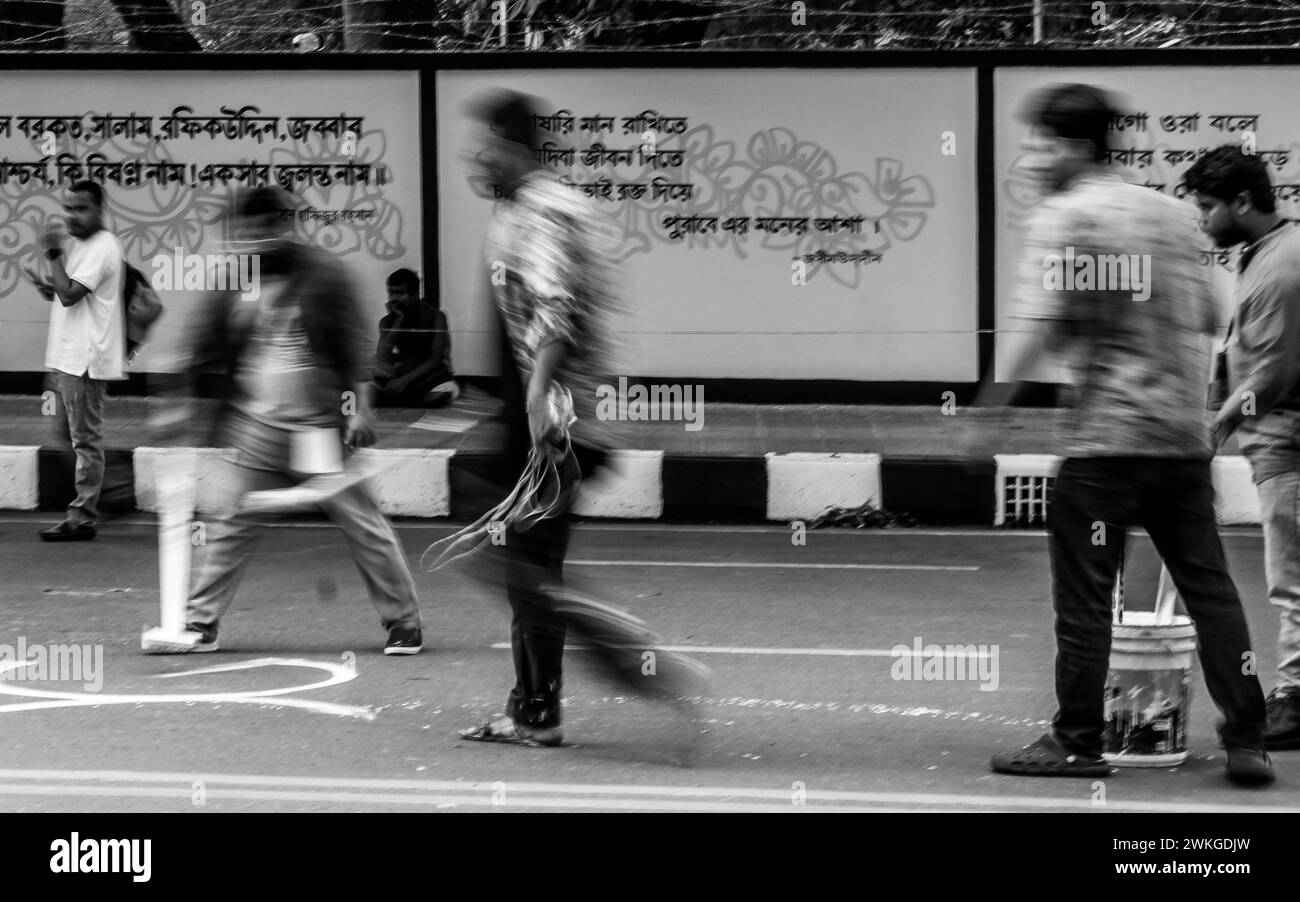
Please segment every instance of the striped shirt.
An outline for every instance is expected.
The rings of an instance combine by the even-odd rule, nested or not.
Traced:
[[[571,392],[577,421],[569,430],[574,441],[595,448],[611,448],[613,439],[612,425],[596,418],[597,386],[611,382],[614,352],[610,324],[617,298],[613,281],[612,256],[616,239],[610,222],[587,200],[539,170],[528,176],[512,198],[496,204],[484,249],[494,301],[501,312],[525,391],[539,351],[553,341],[563,342],[567,352],[553,380]]]

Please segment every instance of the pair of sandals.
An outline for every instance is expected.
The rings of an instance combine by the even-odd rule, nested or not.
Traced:
[[[1073,754],[1059,742],[1053,734],[1048,733],[1018,751],[994,755],[990,762],[994,772],[1024,776],[1102,777],[1110,775],[1113,767],[1100,757]]]
[[[461,738],[470,741],[515,744],[533,747],[555,747],[563,744],[563,735],[559,726],[543,727],[530,727],[518,723],[512,718],[506,716],[494,721],[481,723],[478,727],[461,731]]]

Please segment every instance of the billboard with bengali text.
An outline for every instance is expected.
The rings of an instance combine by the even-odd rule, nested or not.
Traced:
[[[598,71],[439,72],[437,77],[439,230],[441,297],[452,327],[457,373],[494,373],[483,239],[493,204],[476,196],[466,178],[474,125],[465,116],[466,101],[496,87],[518,90],[541,98],[539,162],[613,221],[622,242],[618,257],[627,307],[619,327],[627,374],[749,379],[974,380],[977,366],[976,191],[975,144],[976,83],[974,70],[697,69],[647,71],[618,69]]]
[[[998,334],[996,355],[998,379],[1005,379],[1006,350],[1024,338],[1023,327],[1006,313],[1015,292],[1026,219],[1041,198],[1038,189],[1019,164],[1024,155],[1020,146],[1028,128],[1016,115],[1036,89],[1054,83],[1090,83],[1110,92],[1124,112],[1111,123],[1108,162],[1127,180],[1191,202],[1182,184],[1182,176],[1201,153],[1227,143],[1253,147],[1268,166],[1283,217],[1300,218],[1300,143],[1292,113],[1294,102],[1286,88],[1300,73],[1287,67],[1050,68],[1000,69],[995,73],[996,185],[996,295]],[[1208,238],[1201,238],[1199,261],[1213,272],[1225,321],[1230,307],[1236,252],[1214,248]],[[1033,375],[1044,380],[1069,381],[1061,368],[1043,366]]]
[[[62,186],[87,175],[106,185],[108,227],[121,237],[129,260],[145,271],[222,250],[221,214],[230,191],[249,184],[280,183],[299,197],[294,228],[347,263],[375,322],[382,313],[385,276],[406,266],[435,281],[453,331],[453,363],[462,376],[496,374],[482,242],[492,208],[468,184],[465,155],[473,135],[464,104],[482,91],[506,86],[541,98],[539,161],[611,220],[620,239],[619,271],[627,306],[619,321],[626,374],[748,379],[971,382],[977,377],[979,239],[975,68],[928,69],[614,69],[435,72],[436,103],[421,107],[418,72],[9,72],[0,83],[0,371],[42,370],[49,308],[22,275],[22,265],[42,268],[36,241],[48,218],[61,214]],[[1300,148],[1288,132],[1287,67],[1000,68],[994,70],[994,277],[998,359],[1019,328],[1005,313],[1015,286],[1023,225],[1039,194],[1018,166],[1025,127],[1014,114],[1032,90],[1048,82],[1083,81],[1113,89],[1129,112],[1114,123],[1111,160],[1128,179],[1178,196],[1182,174],[1202,150],[1250,136],[1273,174],[1282,215],[1300,219]],[[136,371],[163,371],[201,292],[180,284],[162,295],[167,313]],[[1227,310],[1234,256],[1211,250],[1207,240],[1201,260],[1216,274]],[[422,260],[423,216],[437,215],[439,260]],[[436,110],[437,155],[420,147],[421,116]],[[438,210],[422,210],[422,179],[437,177]]]
[[[205,259],[222,251],[222,216],[230,192],[252,185],[280,184],[296,196],[297,204],[289,215],[300,236],[334,253],[347,265],[375,326],[383,312],[385,276],[400,266],[422,271],[421,160],[417,72],[217,72],[19,71],[0,78],[0,371],[42,370],[50,307],[21,273],[23,264],[45,271],[36,243],[48,219],[62,213],[63,187],[87,176],[104,185],[107,227],[121,238],[127,259],[150,278],[173,272],[172,287],[159,293],[167,312],[133,370],[143,372],[173,370],[174,352],[201,295]]]

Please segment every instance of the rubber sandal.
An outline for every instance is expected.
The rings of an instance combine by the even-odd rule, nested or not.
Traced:
[[[495,721],[481,723],[478,727],[460,731],[461,738],[469,741],[514,744],[535,747],[551,747],[561,745],[563,737],[559,727],[539,728],[521,728],[509,717],[504,717]]]
[[[1110,775],[1112,768],[1102,758],[1072,754],[1051,734],[1045,734],[1033,743],[1015,752],[995,754],[991,760],[991,767],[995,772],[1025,776],[1095,777]]]

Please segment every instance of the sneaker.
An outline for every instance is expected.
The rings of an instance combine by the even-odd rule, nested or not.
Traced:
[[[191,653],[207,653],[219,650],[216,628],[206,628],[187,623],[186,631],[191,632],[201,633],[202,637],[196,645],[191,649]]]
[[[162,655],[167,655],[201,653],[211,653],[219,650],[216,634],[202,631],[190,627],[185,631],[184,636],[198,635],[201,637],[191,646],[155,643],[145,646],[146,653]]]
[[[397,627],[390,630],[387,642],[383,650],[384,655],[413,655],[419,653],[422,649],[422,633],[420,628],[405,628]]]
[[[1265,749],[1282,750],[1300,749],[1300,692],[1288,688],[1276,687],[1270,693],[1266,701],[1267,721],[1264,737]]]
[[[1262,748],[1252,748],[1230,747],[1225,749],[1227,757],[1226,768],[1228,779],[1241,785],[1261,785],[1271,783],[1276,779],[1269,754]]]

